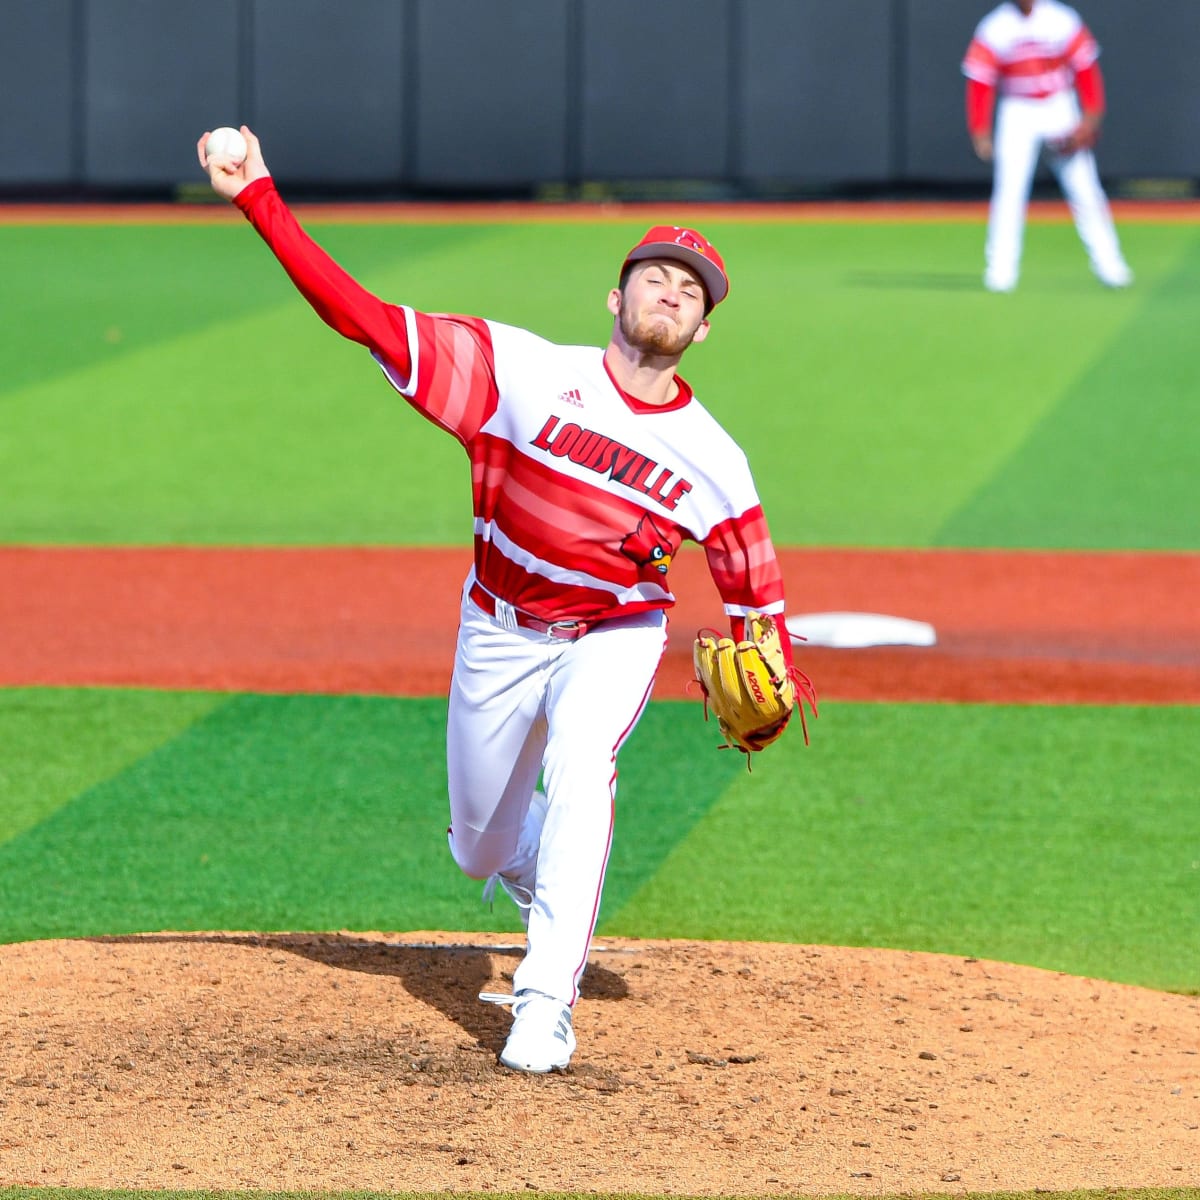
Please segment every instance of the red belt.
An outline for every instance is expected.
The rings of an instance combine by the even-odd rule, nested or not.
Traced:
[[[576,640],[592,627],[589,623],[575,620],[548,622],[517,609],[511,608],[517,627],[544,634],[552,638],[563,640]],[[482,610],[492,616],[496,617],[496,599],[477,582],[470,587],[469,598]]]

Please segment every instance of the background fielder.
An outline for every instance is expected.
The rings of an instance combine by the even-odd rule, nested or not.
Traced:
[[[961,67],[968,79],[966,96],[968,129],[978,157],[994,163],[986,249],[985,287],[996,292],[1010,292],[1018,283],[1028,198],[1042,147],[1062,189],[1095,276],[1108,287],[1127,287],[1134,279],[1123,256],[1092,151],[1105,110],[1104,87],[1098,63],[1099,47],[1077,12],[1058,0],[1005,0],[978,24]]]
[[[674,371],[685,349],[709,334],[708,313],[729,291],[721,255],[695,230],[656,226],[629,252],[606,302],[613,326],[607,348],[563,347],[520,329],[473,317],[429,314],[384,302],[361,287],[304,233],[272,184],[257,138],[243,125],[249,148],[244,162],[207,156],[203,136],[196,149],[216,191],[238,205],[324,322],[369,349],[387,379],[419,412],[461,441],[470,461],[474,516],[474,562],[464,586],[447,725],[451,852],[464,873],[503,887],[521,906],[527,929],[527,951],[514,975],[512,996],[484,996],[513,1006],[514,1021],[500,1061],[513,1069],[542,1072],[567,1066],[575,1047],[572,1014],[598,915],[613,829],[617,753],[644,711],[665,646],[671,563],[685,537],[701,544],[736,639],[742,638],[749,613],[784,614],[782,576],[746,458]],[[787,667],[792,672],[790,640],[783,638]]]

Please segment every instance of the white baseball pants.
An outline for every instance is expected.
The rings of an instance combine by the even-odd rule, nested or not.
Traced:
[[[1044,144],[1069,134],[1079,123],[1080,113],[1074,92],[1066,91],[1045,99],[1001,98],[998,109],[994,141],[994,175],[987,236],[985,284],[993,290],[1006,291],[1016,286],[1019,275],[1028,200],[1039,155]],[[1093,153],[1084,150],[1064,157],[1049,150],[1047,160],[1062,189],[1095,276],[1110,286],[1125,286],[1132,276],[1122,254],[1107,199],[1100,182]]]
[[[529,988],[574,1005],[598,916],[613,830],[617,753],[645,709],[666,644],[666,617],[661,611],[604,622],[572,642],[504,624],[477,608],[464,587],[458,642],[449,698],[447,745],[451,853],[466,875],[482,880],[499,871],[534,893],[528,917],[526,954],[514,975],[514,992]],[[542,828],[522,831],[540,775],[548,803]]]

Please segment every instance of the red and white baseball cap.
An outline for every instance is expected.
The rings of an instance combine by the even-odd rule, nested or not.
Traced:
[[[649,258],[664,258],[680,260],[697,272],[707,291],[711,309],[725,298],[729,290],[729,282],[722,257],[708,240],[695,230],[677,226],[656,226],[651,228],[629,252],[622,266],[622,275],[630,263]]]

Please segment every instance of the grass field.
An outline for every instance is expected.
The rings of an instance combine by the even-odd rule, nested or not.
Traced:
[[[1021,289],[999,297],[980,289],[982,227],[978,222],[742,221],[735,210],[701,226],[724,253],[734,286],[708,341],[685,360],[686,377],[747,450],[779,545],[1200,550],[1200,441],[1191,332],[1200,317],[1200,223],[1138,221],[1120,229],[1138,285],[1116,293],[1095,285],[1069,224],[1031,225]],[[972,954],[1167,990],[1200,994],[1200,749],[1192,707],[835,704],[824,708],[812,747],[785,742],[752,774],[711,750],[712,737],[688,707],[656,700],[623,758],[617,834],[600,932],[630,936],[795,941]],[[468,476],[459,446],[406,410],[363,351],[325,331],[248,228],[231,221],[209,225],[0,225],[0,311],[10,348],[0,389],[0,543],[20,545],[468,545]],[[0,688],[0,942],[156,929],[517,928],[511,908],[489,913],[444,853],[443,701],[427,699]],[[313,235],[376,292],[426,309],[477,312],[571,342],[603,342],[614,267],[644,225],[620,219],[602,223],[318,224]],[[1165,1200],[1198,1195],[1183,1189],[1135,1194]],[[38,1193],[0,1187],[2,1200]]]
[[[1013,296],[991,296],[977,286],[981,231],[971,224],[727,223],[711,230],[730,263],[733,291],[716,315],[713,336],[687,359],[687,377],[750,454],[776,538],[783,545],[1197,548],[1192,482],[1200,471],[1187,345],[1200,313],[1200,247],[1194,225],[1133,225],[1123,232],[1140,283],[1125,293],[1094,285],[1069,225],[1032,226],[1025,281]],[[0,227],[0,245],[11,287],[10,339],[24,351],[5,378],[0,541],[12,543],[467,544],[466,466],[455,442],[408,414],[363,351],[324,329],[247,227],[221,226]],[[466,310],[525,325],[561,341],[598,342],[608,335],[603,304],[613,267],[641,227],[612,225],[317,226],[316,236],[379,294],[435,310]]]

